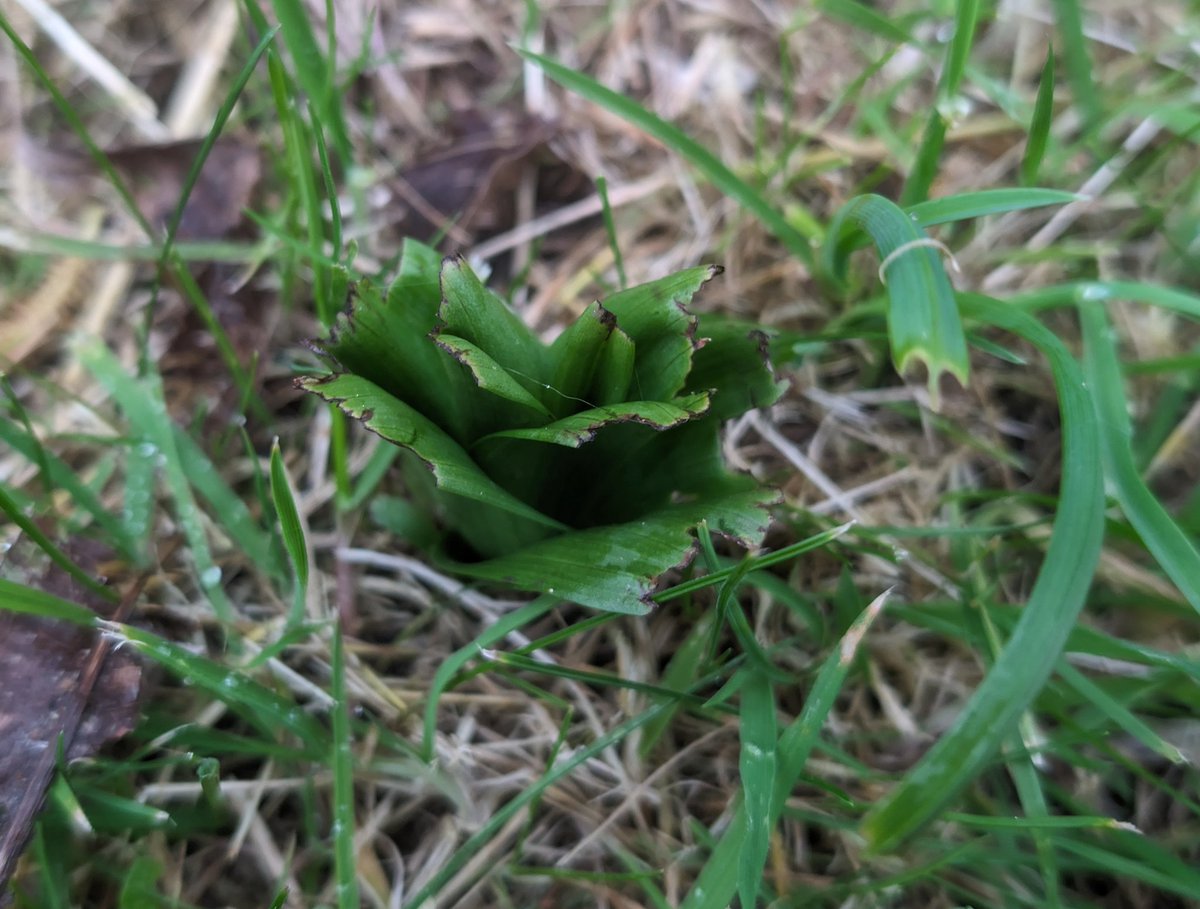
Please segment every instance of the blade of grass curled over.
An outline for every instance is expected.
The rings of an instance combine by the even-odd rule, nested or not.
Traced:
[[[855,197],[838,211],[830,226],[823,254],[824,272],[839,284],[844,284],[849,255],[867,236],[874,243],[881,261],[881,276],[885,279],[889,301],[887,320],[892,354],[897,370],[903,375],[914,361],[921,361],[927,369],[929,393],[936,408],[939,399],[939,383],[942,373],[949,373],[965,386],[969,380],[969,366],[966,341],[955,295],[937,249],[915,220],[892,202],[874,194]]]
[[[1102,429],[1100,437],[1100,454],[1105,473],[1126,516],[1159,564],[1194,608],[1200,611],[1200,553],[1146,485],[1135,463],[1130,443],[1133,435],[1116,346],[1102,305],[1095,301],[1080,303],[1078,307],[1084,338],[1084,369],[1093,397],[1097,418]]]
[[[1062,479],[1058,509],[1046,554],[1023,612],[1006,645],[954,725],[866,818],[861,829],[873,851],[886,852],[896,848],[932,819],[968,785],[996,753],[1004,739],[1044,686],[1083,606],[1099,557],[1104,528],[1102,476],[1094,457],[1101,444],[1096,415],[1079,366],[1056,335],[1029,315],[981,295],[965,294],[959,297],[965,313],[981,322],[1016,333],[1035,345],[1048,358],[1060,400],[1062,431]]]

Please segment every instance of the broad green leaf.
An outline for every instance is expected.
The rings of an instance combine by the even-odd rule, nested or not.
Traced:
[[[636,347],[634,379],[630,394],[640,399],[670,399],[683,389],[692,366],[692,356],[696,346],[696,319],[685,308],[699,289],[718,272],[713,267],[697,267],[619,292],[605,299],[604,307],[616,316],[618,325],[630,338]]]
[[[1096,419],[1082,373],[1068,350],[1055,334],[1024,312],[984,297],[964,294],[961,298],[966,311],[979,320],[1019,334],[1035,345],[1049,360],[1062,411],[1062,481],[1057,514],[1043,563],[1020,619],[1000,655],[951,728],[865,819],[862,830],[873,850],[892,850],[933,818],[971,782],[993,756],[1047,681],[1084,603],[1100,553],[1104,529],[1102,476],[1094,461],[1101,444]]]
[[[701,393],[675,399],[669,402],[647,401],[635,401],[582,411],[540,427],[500,431],[483,438],[479,444],[495,439],[517,439],[577,448],[593,440],[598,432],[607,426],[619,423],[638,423],[657,430],[667,430],[707,412],[709,402],[708,395]]]
[[[1036,188],[1001,188],[960,194],[931,200],[908,207],[905,211],[923,228],[940,224],[1014,211],[1078,201],[1081,197],[1076,194],[1057,190]]]
[[[546,380],[547,349],[503,300],[485,286],[463,258],[446,259],[441,271],[442,304],[438,311],[439,325],[438,333],[444,332],[463,338],[479,347],[501,366],[527,385],[543,393]]]
[[[595,406],[624,399],[632,373],[632,348],[626,335],[625,341],[630,353],[628,360],[628,377],[624,380],[616,398],[603,402],[592,400],[589,396],[601,365],[610,356],[607,349],[614,344],[621,344],[619,336],[625,334],[617,326],[615,317],[598,302],[593,302],[551,345],[549,353],[552,371],[551,406],[558,417],[577,409],[576,405]]]
[[[755,326],[729,318],[705,316],[699,320],[699,334],[702,345],[693,356],[693,366],[687,380],[686,391],[711,391],[712,404],[709,413],[718,419],[727,419],[750,410],[769,406],[776,402],[787,386],[787,381],[776,379],[771,367],[768,336]]]
[[[634,344],[627,334],[618,328],[612,332],[602,350],[587,393],[584,397],[597,406],[619,403],[628,397],[634,378],[636,352]]]
[[[850,251],[858,243],[865,230],[877,248],[889,298],[888,325],[892,355],[898,371],[903,375],[914,361],[923,362],[927,369],[929,393],[935,407],[940,399],[939,384],[942,373],[947,371],[965,386],[969,379],[969,360],[957,302],[937,249],[922,229],[895,204],[875,194],[853,198],[836,215],[830,228],[824,257],[827,273],[839,281],[843,280]]]
[[[712,514],[714,527],[742,537],[749,528],[765,533],[768,517],[764,505],[769,494],[756,490],[667,507],[630,522],[561,534],[530,545],[515,553],[479,563],[454,563],[455,570],[469,576],[507,584],[525,590],[541,592],[605,611],[644,615],[653,605],[651,598],[657,577],[688,560],[695,544],[690,530]]]
[[[317,348],[346,370],[373,382],[435,422],[458,442],[466,444],[474,435],[476,415],[472,413],[472,404],[479,400],[471,377],[447,353],[432,343],[429,337],[438,326],[438,312],[441,302],[438,253],[410,239],[403,246],[399,275],[383,296],[370,280],[358,283],[350,312],[341,314],[329,339],[317,343]]]
[[[440,332],[436,337],[437,346],[444,350],[469,371],[480,389],[517,406],[512,408],[500,406],[500,402],[489,402],[495,419],[503,425],[512,425],[518,422],[541,422],[552,417],[551,412],[507,371],[473,342]],[[482,403],[480,407],[487,407],[488,403]]]
[[[565,529],[565,525],[540,513],[502,488],[481,470],[463,448],[433,422],[408,405],[366,379],[352,374],[326,377],[307,377],[299,380],[300,386],[341,407],[343,411],[386,439],[411,451],[429,470],[438,489],[484,508],[492,516],[476,527],[458,527],[473,544],[472,529],[483,535],[513,533],[525,538]],[[516,520],[506,521],[505,514]]]

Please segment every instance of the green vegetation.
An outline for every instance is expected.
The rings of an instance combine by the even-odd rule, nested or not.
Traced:
[[[823,0],[788,21],[666,2],[658,12],[470,5],[474,17],[427,9],[358,22],[331,3],[318,20],[297,0],[242,4],[198,143],[156,147],[154,158],[182,160],[166,205],[145,193],[125,142],[146,118],[136,99],[65,79],[64,54],[28,23],[0,19],[33,100],[21,119],[33,142],[71,132],[132,231],[68,236],[74,193],[39,171],[13,173],[58,196],[68,218],[15,213],[0,252],[0,280],[16,302],[0,305],[0,543],[0,621],[53,620],[142,659],[144,696],[131,732],[94,755],[68,762],[73,727],[64,725],[45,801],[9,886],[16,907],[391,906],[1186,906],[1200,893],[1200,776],[1194,771],[1200,698],[1200,487],[1195,462],[1200,165],[1193,97],[1195,10],[1169,3],[1122,27],[1077,2],[1058,0],[1046,24],[978,2],[880,5]],[[115,15],[86,33],[110,56],[188,44]],[[90,269],[48,334],[26,313],[55,283],[47,255]],[[521,145],[544,128],[555,151],[599,190],[561,199],[539,181],[548,151]],[[485,109],[533,109],[508,137],[482,139],[463,98]],[[93,299],[126,262],[142,267],[109,318],[91,323]],[[217,183],[204,180],[232,135],[254,136],[255,158],[225,158]],[[80,669],[83,718],[113,694]],[[20,814],[0,800],[0,869]],[[37,677],[38,652],[10,646],[1,659]],[[192,232],[204,205],[232,207],[209,234]],[[422,237],[395,211],[407,204],[433,225]],[[397,28],[425,36],[397,58]],[[417,137],[449,154],[422,160]]]

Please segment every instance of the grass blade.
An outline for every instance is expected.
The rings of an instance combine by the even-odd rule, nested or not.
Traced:
[[[355,817],[354,767],[349,710],[346,688],[344,646],[340,625],[334,625],[331,661],[332,696],[334,703],[332,714],[332,755],[330,762],[333,772],[333,813],[332,834],[335,863],[337,909],[359,909],[360,905],[354,842]]]
[[[1078,0],[1053,0],[1067,77],[1074,95],[1075,104],[1079,107],[1086,126],[1090,129],[1096,126],[1102,114],[1100,99],[1092,73],[1092,63],[1083,26],[1083,13]]]
[[[741,691],[741,747],[739,765],[746,818],[746,833],[738,863],[738,891],[742,906],[751,909],[755,906],[763,872],[769,850],[774,818],[772,803],[777,773],[775,701],[769,674],[765,668],[756,667],[749,670]]]
[[[424,717],[423,737],[421,751],[423,760],[430,761],[434,759],[434,739],[436,734],[438,705],[441,694],[447,689],[454,676],[474,658],[501,640],[511,632],[535,621],[555,606],[560,600],[550,596],[542,596],[501,618],[483,632],[473,641],[449,656],[440,665],[428,692]]]
[[[1030,126],[1028,131],[1025,150],[1020,166],[1020,176],[1022,184],[1029,186],[1035,183],[1045,152],[1053,115],[1053,109],[1055,74],[1055,60],[1053,46],[1048,47],[1046,59],[1041,76]]]
[[[925,200],[937,175],[940,156],[945,143],[948,117],[952,116],[972,44],[979,11],[979,0],[957,0],[956,7],[955,30],[947,50],[936,102],[932,107],[912,169],[905,183],[901,196],[901,204],[909,205]]]
[[[1131,448],[1132,430],[1117,351],[1105,313],[1098,302],[1089,302],[1078,305],[1084,340],[1084,368],[1093,397],[1097,418],[1103,430],[1100,437],[1100,453],[1105,473],[1126,516],[1159,564],[1195,609],[1200,612],[1200,555],[1192,542],[1174,521],[1146,485],[1139,472]]]
[[[26,586],[4,578],[0,578],[0,609],[12,612],[68,621],[74,624],[92,627],[97,622],[97,616],[87,608],[32,587]]]
[[[335,61],[323,56],[312,28],[312,20],[304,3],[299,0],[272,0],[272,5],[281,25],[283,37],[292,57],[297,79],[331,133],[334,148],[343,167],[349,166],[352,161],[352,152],[340,98],[335,91]]]
[[[882,610],[891,590],[878,597],[865,609],[823,663],[805,703],[802,713],[780,736],[776,751],[778,758],[768,829],[773,829],[791,790],[799,779],[818,738],[826,718],[854,662],[854,657],[869,627]],[[743,841],[748,831],[747,805],[744,801],[738,808],[734,818],[717,844],[688,895],[681,905],[681,909],[727,909],[737,888]]]
[[[925,201],[905,209],[922,229],[940,224],[1020,210],[1079,201],[1081,197],[1076,194],[1052,189],[1030,188],[1001,188],[967,193]]]
[[[53,563],[65,571],[90,591],[108,600],[116,600],[116,593],[110,588],[106,587],[73,562],[33,521],[26,517],[19,505],[9,494],[4,485],[0,483],[0,513],[4,514],[39,548],[50,558]]]
[[[140,565],[146,560],[144,548],[130,527],[112,515],[97,496],[61,458],[44,448],[36,438],[22,431],[15,423],[0,416],[0,441],[30,460],[44,463],[45,480],[48,488],[61,490],[67,494],[71,502],[85,511],[95,520],[97,526],[107,539],[130,561]]]
[[[755,215],[780,243],[805,264],[813,265],[814,257],[808,240],[785,220],[771,203],[734,173],[713,154],[677,127],[661,119],[634,101],[603,86],[589,77],[545,56],[527,50],[516,49],[522,57],[538,66],[555,81],[584,98],[603,107],[662,142],[691,163],[718,189]]]
[[[303,527],[295,502],[292,486],[283,462],[277,438],[272,446],[270,464],[270,490],[278,519],[283,542],[293,567],[295,592],[289,622],[292,627],[304,620],[309,581],[309,555]]]
[[[208,597],[218,617],[224,622],[232,622],[235,612],[221,586],[221,569],[214,561],[195,501],[189,476],[176,443],[176,428],[167,415],[161,387],[152,375],[139,380],[128,376],[111,352],[98,341],[92,340],[78,345],[76,352],[81,362],[109,392],[128,419],[135,433],[161,455],[167,486],[175,502],[176,515],[187,540],[200,587]]]
[[[982,321],[1016,333],[1034,344],[1050,361],[1062,413],[1062,481],[1058,509],[1046,555],[1022,615],[1007,644],[949,732],[945,734],[863,823],[863,832],[873,850],[881,853],[896,847],[934,817],[982,770],[1039,692],[1053,670],[1086,597],[1100,553],[1104,530],[1102,477],[1092,458],[1100,444],[1098,424],[1081,370],[1057,336],[1030,316],[984,297],[963,294],[964,310]]]

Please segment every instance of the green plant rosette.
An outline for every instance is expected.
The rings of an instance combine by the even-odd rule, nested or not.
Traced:
[[[776,401],[784,385],[771,373],[764,335],[747,324],[715,317],[700,321],[686,306],[718,269],[692,268],[593,302],[552,344],[543,344],[498,295],[488,290],[461,257],[443,260],[430,248],[409,240],[403,248],[399,274],[385,293],[369,279],[357,283],[350,310],[341,316],[330,338],[313,345],[333,370],[328,375],[303,377],[297,382],[406,451],[405,477],[411,492],[451,532],[445,546],[458,573],[611,611],[645,613],[658,576],[690,559],[700,522],[747,547],[762,543],[775,493],[725,466],[718,441],[721,421]]]

